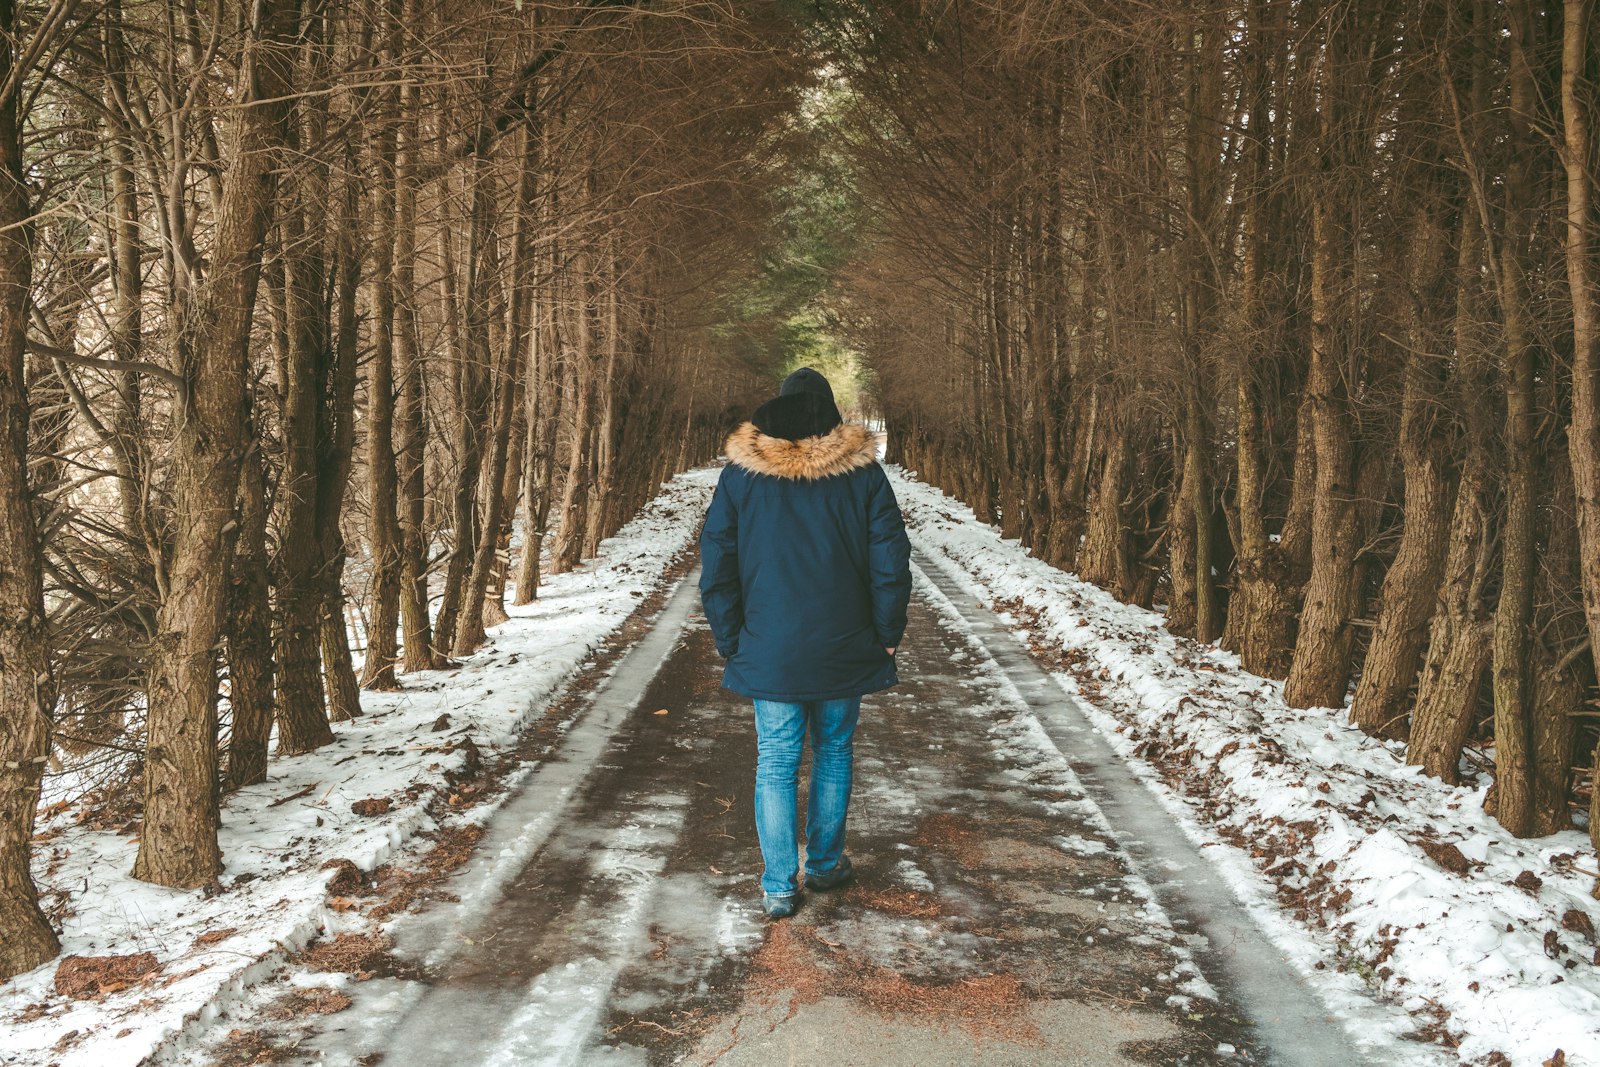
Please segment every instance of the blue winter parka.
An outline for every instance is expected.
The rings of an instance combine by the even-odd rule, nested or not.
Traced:
[[[746,422],[727,441],[728,464],[722,471],[701,533],[701,598],[718,652],[726,658],[722,686],[747,697],[792,703],[857,697],[897,683],[895,659],[886,650],[902,641],[910,592],[909,543],[899,507],[884,469],[876,461],[876,438],[863,426],[843,423],[825,434],[794,441],[772,437]]]

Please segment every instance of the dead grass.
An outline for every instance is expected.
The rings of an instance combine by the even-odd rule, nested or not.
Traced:
[[[781,993],[791,994],[790,1015],[801,1005],[817,1003],[830,991],[830,977],[822,968],[816,949],[817,943],[809,928],[802,928],[791,922],[782,922],[771,927],[769,935],[754,959],[758,988],[769,996]]]
[[[988,975],[950,982],[920,982],[892,969],[868,961],[841,946],[835,947],[820,940],[812,928],[790,922],[775,924],[755,959],[757,993],[772,1001],[787,994],[790,1018],[804,1005],[814,1004],[826,996],[846,997],[887,1018],[911,1018],[943,1027],[959,1026],[976,1038],[1002,1039],[1020,1044],[1038,1044],[1043,1040],[1035,1024],[1024,1015],[1030,1001],[1020,980],[1008,975]]]
[[[220,1046],[211,1062],[213,1067],[250,1067],[254,1065],[284,1062],[294,1056],[294,1048],[277,1045],[268,1035],[261,1031],[234,1029]]]
[[[970,826],[970,820],[951,814],[936,814],[922,820],[917,833],[911,840],[911,844],[936,850],[950,857],[963,867],[970,868],[981,866],[983,862],[985,835]]]
[[[294,989],[265,1007],[262,1013],[272,1019],[282,1021],[313,1015],[333,1014],[347,1009],[352,1003],[351,997],[330,987],[319,986]]]
[[[197,949],[213,946],[229,938],[237,932],[237,928],[229,927],[208,931],[197,936],[192,943],[192,947]]]
[[[160,971],[162,966],[151,951],[132,954],[93,957],[87,956],[66,956],[58,965],[53,985],[57,994],[75,999],[96,999],[125,989],[148,980]]]
[[[137,834],[142,821],[143,773],[131,772],[125,775],[114,775],[109,781],[86,792],[77,802],[73,822],[89,829],[128,835]]]
[[[392,942],[382,933],[359,934],[340,933],[331,941],[318,943],[305,950],[297,960],[311,970],[348,973],[363,981],[386,967],[393,961],[389,951]]]
[[[888,968],[876,967],[861,976],[859,999],[885,1016],[931,1020],[941,1025],[957,1025],[976,1038],[998,1038],[1020,1044],[1039,1044],[1042,1039],[1036,1025],[1024,1015],[1029,1002],[1019,981],[1008,975],[987,975],[950,983],[920,983]]]
[[[915,918],[934,918],[948,914],[937,899],[930,894],[914,890],[886,889],[867,889],[857,886],[849,894],[867,907],[901,916]]]
[[[379,893],[389,898],[367,912],[375,921],[382,922],[397,914],[411,909],[422,892],[468,862],[486,830],[480,824],[465,824],[440,830],[434,836],[434,847],[418,861],[417,867],[403,868],[390,865],[381,866],[372,874]]]

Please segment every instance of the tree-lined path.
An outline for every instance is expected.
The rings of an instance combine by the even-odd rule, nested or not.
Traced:
[[[796,920],[766,929],[752,890],[758,870],[751,805],[755,745],[749,705],[718,688],[720,668],[689,577],[583,710],[557,753],[497,815],[474,860],[423,910],[394,925],[394,955],[373,979],[341,987],[355,999],[346,1012],[263,1025],[260,1005],[330,976],[297,970],[223,1018],[192,1062],[225,1062],[242,1026],[286,1063],[526,1064],[651,1063],[774,1064],[816,1059],[856,1065],[1281,1063],[1307,1066],[1384,1062],[1383,1052],[1357,1048],[1226,891],[1147,791],[1080,735],[1070,760],[1052,738],[1084,733],[1060,688],[1028,664],[1018,642],[936,569],[918,580],[902,667],[908,683],[868,701],[859,735],[849,848],[861,876],[847,891],[811,895]]]
[[[1162,0],[0,0],[0,1056],[77,1067],[177,1053],[204,1014],[339,935],[359,889],[427,840],[436,881],[476,855],[470,823],[509,790],[548,815],[472,921],[514,904],[528,953],[600,960],[587,1018],[537,998],[499,953],[411,954],[392,996],[483,1013],[495,996],[549,1017],[518,1032],[697,1052],[730,1019],[773,1020],[785,981],[800,997],[770,1040],[797,1042],[834,1015],[874,1027],[921,1013],[949,1041],[1071,1053],[1049,1012],[1144,1020],[1157,1047],[1292,1055],[1267,1022],[1272,987],[1195,950],[1220,1006],[1188,1019],[1165,946],[1229,904],[1197,883],[1141,919],[1127,870],[1162,888],[1139,803],[1086,770],[1081,783],[1119,838],[1093,837],[1069,797],[1039,796],[1025,769],[1041,758],[1137,767],[1233,856],[1229,879],[1274,916],[1273,941],[1404,1010],[1418,1039],[1478,1067],[1600,1058],[1600,204],[1600,19],[1593,0]],[[770,937],[745,928],[733,842],[701,824],[744,817],[729,777],[749,754],[724,696],[630,698],[553,795],[523,787],[563,685],[640,634],[618,629],[689,545],[726,436],[800,366],[824,372],[846,417],[883,434],[883,459],[919,498],[921,533],[1026,628],[1039,662],[1087,697],[1094,729],[1003,703],[1051,688],[1001,649],[1002,676],[940,653],[931,624],[910,654],[930,669],[876,709],[904,727],[863,740],[867,880]],[[971,691],[998,718],[1037,716],[1057,755],[994,748],[983,720],[952,712],[916,750],[913,705]],[[694,898],[729,941],[585,943],[676,896]],[[928,930],[953,995],[934,997],[915,983],[935,954],[849,957],[849,932]],[[699,628],[654,684],[711,684]],[[691,1021],[648,1007],[641,960],[659,964]],[[360,1004],[370,1048],[401,1037],[377,1005]],[[677,950],[722,961],[704,976],[677,966]],[[677,757],[702,786],[651,778]],[[915,1059],[922,1029],[885,1039]],[[818,1000],[813,971],[848,993]],[[339,992],[300,1006],[337,1015]]]

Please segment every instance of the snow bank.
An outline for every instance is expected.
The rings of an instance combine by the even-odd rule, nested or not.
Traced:
[[[943,493],[894,470],[894,483],[915,544],[951,569],[957,579],[1026,635],[1063,688],[1083,697],[1100,731],[1165,797],[1246,900],[1275,899],[1288,921],[1269,930],[1309,975],[1329,966],[1361,976],[1371,989],[1414,1015],[1419,1036],[1453,1044],[1465,1063],[1539,1065],[1563,1049],[1568,1064],[1600,1064],[1600,957],[1593,940],[1595,855],[1586,836],[1571,831],[1532,841],[1513,838],[1482,812],[1483,793],[1445,785],[1404,764],[1402,747],[1366,737],[1334,709],[1293,710],[1283,703],[1281,685],[1244,672],[1236,656],[1169,635],[1159,614],[1121,604],[1104,591],[1039,561]]]
[[[365,871],[383,862],[410,838],[435,826],[425,806],[468,757],[467,738],[486,754],[513,742],[603,640],[659,585],[671,560],[690,543],[719,472],[706,468],[679,475],[580,570],[547,579],[535,604],[510,609],[512,620],[491,630],[489,644],[455,671],[407,674],[403,693],[363,693],[364,717],[335,727],[336,742],[310,755],[270,763],[269,782],[237,792],[225,803],[221,839],[225,865],[220,892],[166,890],[131,879],[136,838],[74,825],[68,810],[40,829],[46,842],[35,854],[36,877],[46,898],[67,900],[62,954],[87,956],[153,952],[161,968],[153,978],[97,1000],[73,1000],[54,994],[55,961],[0,985],[0,1064],[92,1067],[135,1064],[178,1039],[192,1023],[208,1021],[316,935],[329,919],[326,861],[346,858]],[[388,799],[389,810],[369,817],[353,813],[353,802]]]

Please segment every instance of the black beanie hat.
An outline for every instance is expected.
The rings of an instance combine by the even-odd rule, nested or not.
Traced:
[[[830,384],[822,374],[811,368],[802,368],[787,376],[780,389],[779,396],[758,408],[752,418],[758,430],[766,435],[787,440],[795,440],[825,434],[842,423],[843,419],[834,400]]]

